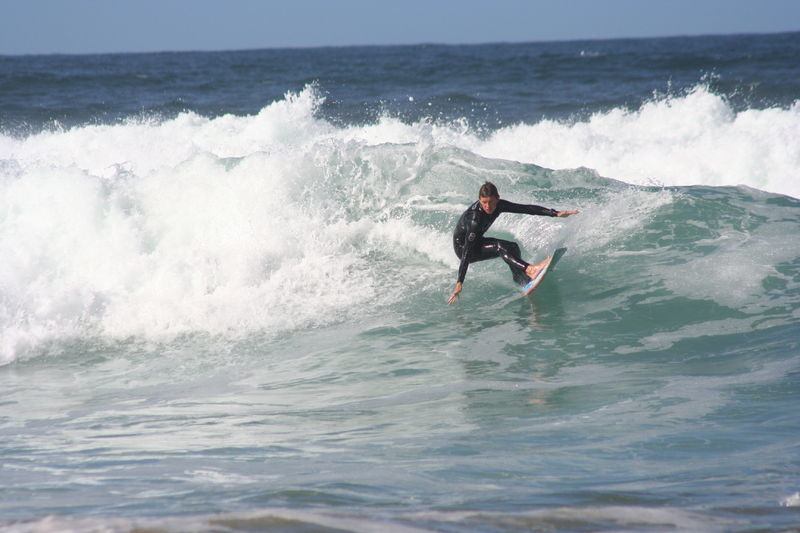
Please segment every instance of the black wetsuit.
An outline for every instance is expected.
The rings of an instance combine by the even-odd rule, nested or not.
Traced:
[[[453,234],[453,242],[455,253],[461,259],[458,274],[458,282],[463,284],[469,264],[480,261],[500,257],[506,262],[511,270],[515,281],[520,284],[530,281],[524,272],[529,264],[522,260],[519,247],[515,242],[493,238],[487,238],[483,236],[499,215],[506,212],[513,213],[556,217],[558,211],[534,205],[515,204],[500,198],[493,214],[487,214],[482,208],[479,201],[471,205],[460,217]]]

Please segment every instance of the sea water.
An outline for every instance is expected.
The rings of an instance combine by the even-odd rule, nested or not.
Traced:
[[[453,46],[368,47],[129,55],[0,57],[0,529],[8,531],[717,531],[792,530],[800,524],[800,119],[800,33],[778,35]],[[568,219],[502,215],[490,233],[517,241],[532,262],[565,245],[569,250],[533,297],[521,297],[502,261],[471,265],[460,301],[447,306],[459,267],[450,237],[454,224],[487,179],[509,200],[582,212]]]

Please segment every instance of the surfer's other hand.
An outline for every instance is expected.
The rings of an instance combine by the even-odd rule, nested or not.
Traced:
[[[451,295],[448,300],[448,304],[452,304],[453,303],[457,300],[462,289],[462,283],[458,282],[455,287]]]

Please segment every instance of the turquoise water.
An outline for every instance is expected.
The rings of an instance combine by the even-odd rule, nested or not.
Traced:
[[[0,138],[0,321],[0,529],[11,531],[712,531],[793,530],[800,521],[800,426],[796,412],[800,391],[800,200],[796,199],[798,105],[743,105],[699,81],[680,95],[646,97],[637,108],[612,107],[568,120],[547,119],[481,128],[455,118],[417,119],[387,100],[378,119],[345,121],[332,114],[323,79],[248,113],[203,114],[195,110],[5,132]],[[525,259],[539,260],[563,245],[569,249],[531,298],[520,295],[502,261],[471,265],[460,301],[448,307],[458,263],[451,245],[451,228],[487,178],[510,200],[582,212],[567,219],[503,214],[490,233],[520,242]],[[513,109],[518,99],[498,90],[499,110]],[[229,53],[230,62],[252,60],[253,53]],[[491,60],[497,49],[479,49]]]

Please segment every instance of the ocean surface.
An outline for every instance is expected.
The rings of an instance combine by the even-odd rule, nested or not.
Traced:
[[[436,45],[102,55],[0,56],[0,532],[98,531],[231,532],[800,531],[800,32],[791,34],[456,46]],[[446,304],[458,276],[451,229],[487,179],[509,200],[582,212],[567,219],[505,214],[489,233],[520,242],[526,260],[540,260],[563,245],[567,252],[534,295],[522,297],[501,260],[472,265],[458,303]]]

